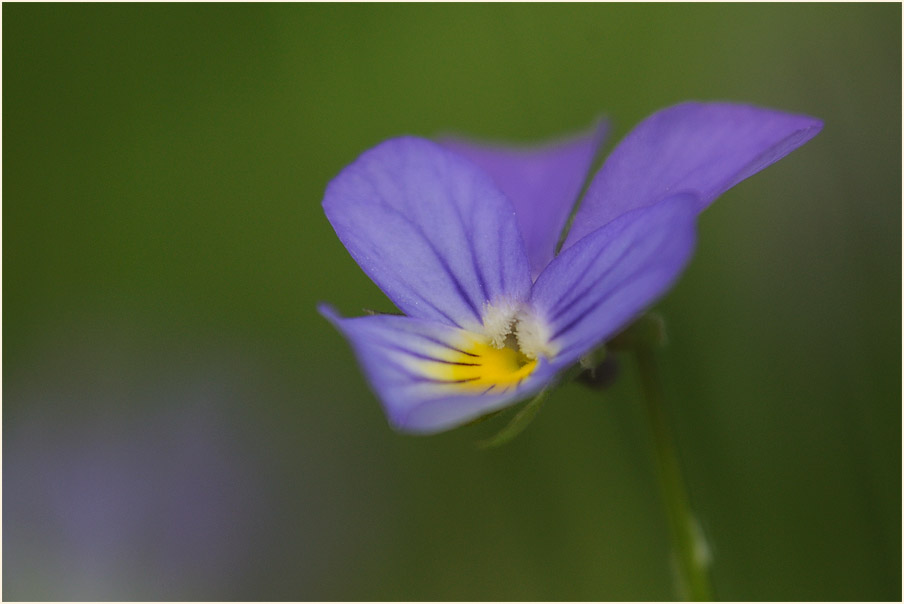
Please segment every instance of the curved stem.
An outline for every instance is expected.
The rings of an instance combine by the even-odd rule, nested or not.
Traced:
[[[691,510],[678,459],[665,412],[663,391],[659,376],[654,349],[648,344],[640,344],[633,348],[643,389],[648,419],[653,442],[660,489],[667,515],[673,550],[677,587],[681,596],[686,600],[703,601],[712,599],[708,571],[710,560],[710,552],[699,526]]]

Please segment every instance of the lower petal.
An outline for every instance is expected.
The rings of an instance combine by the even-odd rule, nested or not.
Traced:
[[[341,318],[331,308],[324,306],[319,309],[350,341],[372,387],[380,399],[389,420],[397,429],[408,432],[431,433],[451,428],[516,402],[536,392],[549,382],[554,373],[546,362],[529,359],[510,347],[495,348],[485,336],[432,321],[393,315],[381,315],[351,318]]]

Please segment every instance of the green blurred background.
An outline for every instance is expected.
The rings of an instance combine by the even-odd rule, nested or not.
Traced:
[[[671,599],[668,547],[635,373],[627,362],[615,386],[601,394],[566,385],[522,436],[504,448],[482,453],[474,443],[499,429],[504,419],[428,438],[398,435],[388,427],[344,340],[314,310],[326,300],[347,314],[390,305],[345,252],[319,208],[325,183],[361,152],[391,135],[455,132],[488,139],[533,142],[585,127],[602,114],[614,121],[607,150],[646,114],[682,100],[735,100],[819,116],[827,125],[813,142],[728,193],[702,216],[697,256],[676,288],[657,306],[668,322],[670,341],[662,356],[671,414],[695,508],[713,548],[715,595],[732,600],[899,600],[901,596],[901,10],[900,4],[712,5],[5,5],[3,12],[3,590],[4,599],[593,600]]]

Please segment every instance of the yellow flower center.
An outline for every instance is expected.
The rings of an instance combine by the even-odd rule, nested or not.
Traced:
[[[432,380],[455,385],[457,390],[464,389],[473,394],[500,394],[516,386],[533,372],[537,364],[535,359],[530,359],[518,350],[508,346],[498,348],[474,336],[465,346],[452,352],[441,361],[425,361],[421,367],[421,371]]]

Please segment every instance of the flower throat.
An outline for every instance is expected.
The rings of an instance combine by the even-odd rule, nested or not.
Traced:
[[[551,356],[551,349],[545,338],[546,328],[520,304],[506,302],[494,304],[487,304],[484,309],[482,329],[464,333],[463,337],[449,355],[439,359],[421,361],[420,369],[433,381],[446,384],[460,392],[464,390],[469,394],[503,394],[510,389],[516,387],[535,371],[540,356]]]

